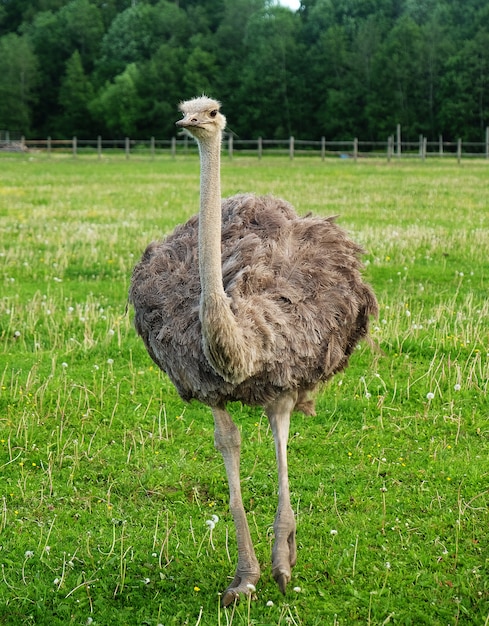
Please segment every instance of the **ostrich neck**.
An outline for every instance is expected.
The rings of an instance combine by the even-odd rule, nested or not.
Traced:
[[[217,137],[199,143],[201,162],[201,198],[200,202],[198,251],[199,259],[199,271],[201,287],[200,315],[203,351],[209,363],[224,380],[238,384],[252,375],[255,369],[255,350],[251,336],[246,337],[231,308],[231,300],[224,291],[222,275],[221,240],[221,220],[220,159],[221,137],[219,132]]]
[[[201,164],[200,185],[199,245],[199,270],[201,286],[201,292],[203,300],[212,295],[224,294],[222,278],[221,243],[221,204],[220,169],[221,133],[209,141],[199,143]]]

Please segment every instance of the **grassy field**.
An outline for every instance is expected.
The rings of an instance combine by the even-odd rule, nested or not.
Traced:
[[[334,379],[318,396],[318,417],[293,416],[289,451],[292,498],[298,524],[298,562],[286,597],[280,595],[271,576],[270,555],[276,500],[276,472],[272,438],[262,412],[235,404],[232,409],[243,435],[242,485],[253,537],[263,572],[255,601],[220,610],[219,597],[235,567],[235,542],[223,462],[213,446],[213,423],[207,407],[182,404],[169,381],[153,365],[133,329],[126,299],[131,270],[146,245],[195,212],[198,205],[198,164],[196,159],[142,161],[26,158],[0,157],[0,588],[0,624],[17,625],[277,625],[424,624],[428,625],[489,624],[489,162],[361,162],[239,158],[223,164],[223,191],[226,195],[249,190],[287,197],[301,213],[340,214],[340,222],[366,247],[366,276],[377,292],[381,310],[372,332],[380,350],[361,345],[348,370]],[[205,523],[214,514],[220,518],[213,531]]]

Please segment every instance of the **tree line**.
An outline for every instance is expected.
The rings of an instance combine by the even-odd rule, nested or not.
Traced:
[[[269,0],[0,0],[0,128],[32,137],[87,138],[98,135],[114,137],[173,137],[178,101],[204,93],[222,100],[231,131],[241,138],[283,138],[291,135],[302,138],[335,140],[356,137],[373,141],[385,140],[401,123],[406,140],[422,135],[436,141],[441,133],[447,140],[481,141],[489,121],[489,0],[303,0],[297,13]]]

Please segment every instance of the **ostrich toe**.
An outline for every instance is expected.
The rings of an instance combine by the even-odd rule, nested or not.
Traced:
[[[296,564],[297,552],[295,534],[295,527],[288,535],[285,542],[285,536],[277,537],[274,547],[272,557],[272,574],[281,592],[285,594],[287,585],[290,581],[291,577],[291,569]]]
[[[237,572],[232,582],[224,592],[221,601],[223,606],[226,607],[234,603],[239,601],[241,595],[251,595],[252,599],[256,599],[255,592],[255,586],[259,579],[260,573],[250,573],[241,575]]]

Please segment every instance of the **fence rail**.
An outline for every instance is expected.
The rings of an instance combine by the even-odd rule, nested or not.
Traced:
[[[319,157],[323,160],[330,157],[337,157],[356,160],[369,157],[384,158],[391,160],[405,158],[418,158],[423,160],[434,157],[443,158],[456,158],[459,163],[462,158],[482,158],[489,159],[489,128],[486,129],[485,140],[480,142],[444,141],[441,135],[438,141],[428,141],[426,137],[420,136],[418,141],[402,141],[399,127],[396,133],[383,142],[365,141],[356,138],[345,141],[327,141],[324,137],[319,140],[303,140],[292,138],[281,140],[257,138],[252,140],[237,139],[231,135],[226,136],[223,146],[223,153],[227,153],[231,159],[236,155],[256,156],[259,160],[265,156],[280,155],[288,156],[291,160],[298,156]],[[128,159],[135,156],[154,158],[158,155],[166,155],[173,159],[180,155],[186,155],[197,153],[197,144],[186,135],[168,140],[151,138],[147,140],[136,140],[128,138],[113,140],[104,139],[100,136],[93,140],[73,138],[69,140],[44,139],[28,140],[22,137],[19,141],[0,139],[0,151],[14,151],[28,153],[43,153],[49,157],[54,154],[69,155],[75,158],[81,155],[94,155],[100,159],[113,155],[120,155]]]

